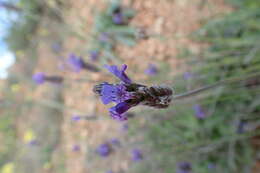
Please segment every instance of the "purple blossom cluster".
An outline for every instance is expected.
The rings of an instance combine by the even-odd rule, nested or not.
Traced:
[[[193,110],[195,111],[195,115],[197,118],[202,119],[206,117],[206,113],[205,112],[201,106],[202,105],[197,104],[193,106]]]
[[[158,72],[158,71],[157,67],[153,64],[149,64],[147,69],[145,70],[145,74],[152,76],[156,75]]]
[[[132,160],[136,162],[141,161],[143,159],[143,155],[141,151],[142,150],[137,149],[133,149],[131,152],[132,156]]]
[[[32,79],[36,84],[40,85],[46,82],[54,83],[58,84],[62,83],[64,79],[62,78],[64,77],[58,76],[47,76],[45,73],[41,72],[37,72],[39,73],[35,73],[32,77]]]
[[[105,157],[109,156],[112,151],[112,149],[110,145],[106,143],[99,145],[96,150],[96,151],[101,157]]]
[[[79,72],[84,69],[85,64],[84,60],[80,57],[79,57],[74,54],[70,54],[69,58],[68,59],[68,63],[72,69],[76,72]]]
[[[121,82],[117,84],[111,84],[104,82],[100,84],[95,86],[93,90],[99,95],[104,105],[108,104],[112,102],[116,103],[116,106],[110,107],[109,111],[112,118],[121,121],[123,121],[128,119],[126,112],[131,108],[140,104],[141,104],[157,108],[164,108],[168,107],[171,101],[172,97],[172,90],[169,88],[164,86],[160,86],[146,87],[146,86],[134,83],[132,81],[126,74],[127,65],[123,64],[121,69],[114,65],[110,66],[106,65],[105,68],[120,80]]]

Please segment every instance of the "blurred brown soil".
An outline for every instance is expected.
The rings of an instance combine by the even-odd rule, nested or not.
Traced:
[[[137,80],[148,79],[143,73],[149,63],[158,63],[163,62],[169,64],[172,70],[172,74],[184,70],[179,68],[183,61],[177,58],[180,49],[185,48],[194,53],[198,53],[206,45],[197,43],[187,37],[194,31],[200,27],[202,22],[210,17],[220,15],[230,10],[221,0],[208,1],[203,5],[204,0],[195,0],[191,2],[190,0],[152,0],[146,1],[140,0],[123,1],[125,5],[131,4],[137,12],[136,17],[132,20],[131,24],[137,27],[144,28],[149,34],[162,36],[160,37],[152,37],[146,40],[143,40],[131,48],[121,45],[116,48],[118,55],[123,59],[124,63],[129,65],[129,73]],[[64,110],[63,120],[62,125],[61,140],[58,147],[65,152],[64,158],[60,158],[57,154],[52,158],[54,163],[61,159],[65,159],[65,169],[70,173],[90,173],[105,172],[105,168],[115,170],[127,169],[131,163],[128,161],[129,155],[125,152],[115,154],[108,159],[95,159],[91,163],[85,158],[94,157],[93,148],[102,143],[115,137],[124,138],[125,141],[129,140],[120,130],[122,123],[111,120],[106,110],[107,106],[102,105],[100,101],[95,97],[92,91],[93,83],[81,83],[71,82],[62,90],[65,105],[79,111]],[[69,8],[64,11],[64,17],[67,25],[87,38],[91,31],[94,17],[93,9],[101,9],[105,7],[104,1],[99,0],[71,0],[69,3]],[[39,61],[37,67],[37,71],[45,71],[52,74],[59,74],[71,78],[88,78],[103,81],[105,78],[103,74],[91,74],[88,72],[82,72],[78,74],[67,72],[59,71],[57,65],[59,61],[56,55],[52,53],[48,42],[39,45],[38,53],[39,55]],[[86,51],[88,47],[88,40],[81,40],[74,36],[68,36],[63,43],[64,51],[58,56],[65,57],[70,53],[74,53],[87,56]],[[74,114],[78,114],[83,115],[82,112],[86,115],[97,115],[99,119],[91,121],[81,120],[78,122],[72,122],[70,117]],[[44,86],[40,86],[34,94],[36,98],[41,98],[45,96],[48,89]],[[76,152],[71,149],[74,145],[78,145],[82,148]],[[44,170],[52,173],[51,166]],[[131,68],[135,68],[135,72],[131,72]]]

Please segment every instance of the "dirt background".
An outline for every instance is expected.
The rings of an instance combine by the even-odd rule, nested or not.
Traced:
[[[126,170],[133,164],[129,160],[129,156],[122,146],[118,151],[107,159],[103,159],[97,158],[93,152],[96,146],[113,138],[119,138],[123,144],[135,146],[134,141],[128,137],[126,132],[122,131],[122,123],[110,119],[107,110],[107,106],[102,105],[98,98],[93,94],[92,89],[94,83],[89,83],[67,82],[64,87],[49,85],[38,86],[30,96],[35,100],[50,99],[54,97],[62,97],[67,108],[62,113],[62,117],[55,120],[57,127],[58,136],[52,136],[51,139],[58,139],[52,143],[56,147],[50,157],[50,161],[43,165],[40,172],[56,173],[60,166],[69,173],[95,173],[104,172],[109,169],[116,171]],[[198,53],[207,45],[192,41],[189,36],[192,32],[196,30],[209,18],[223,15],[231,10],[222,0],[209,1],[205,0],[171,0],[123,0],[123,5],[130,6],[136,10],[136,15],[131,22],[131,25],[145,29],[148,34],[161,36],[139,41],[135,46],[130,48],[123,45],[118,45],[115,50],[119,56],[129,67],[129,73],[137,82],[150,78],[143,73],[149,63],[160,64],[160,62],[165,62],[173,69],[170,73],[174,74],[184,71],[183,66],[184,62],[177,56],[183,48],[187,49],[193,53]],[[66,11],[61,12],[69,30],[76,31],[87,38],[84,40],[72,35],[67,34],[62,43],[62,51],[57,54],[52,51],[51,46],[53,39],[57,38],[64,34],[65,26],[52,23],[48,20],[42,21],[41,26],[38,32],[40,39],[46,40],[38,43],[37,50],[38,59],[34,72],[42,71],[50,74],[61,75],[70,79],[85,78],[101,81],[107,80],[114,81],[113,77],[108,75],[105,70],[100,74],[93,74],[88,72],[72,73],[60,68],[63,58],[68,56],[72,52],[82,56],[88,60],[88,39],[92,30],[93,20],[96,12],[106,7],[106,0],[69,0]],[[23,122],[18,128],[21,132],[21,137],[27,127],[43,123],[39,112],[32,112],[25,123],[22,117],[19,121]],[[92,120],[81,120],[77,122],[72,121],[72,115],[96,115],[98,119]],[[73,145],[81,146],[79,151],[73,151]],[[50,92],[55,87],[55,96]],[[29,156],[29,162],[34,157]],[[51,126],[51,121],[47,128]]]

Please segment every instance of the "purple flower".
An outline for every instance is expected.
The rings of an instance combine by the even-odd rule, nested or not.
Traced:
[[[68,59],[68,65],[69,63],[71,67],[75,72],[79,72],[84,68],[85,64],[82,58],[77,56],[73,54],[71,54]]]
[[[197,104],[193,106],[193,108],[195,112],[195,116],[200,119],[201,119],[205,118],[206,114],[205,113],[200,105]]]
[[[80,120],[81,120],[82,117],[78,115],[73,115],[71,119],[72,121],[77,122]]]
[[[132,156],[132,160],[135,161],[139,161],[143,159],[143,156],[140,150],[138,149],[133,149],[131,152]]]
[[[131,105],[126,102],[122,102],[120,103],[119,103],[115,106],[110,108],[109,111],[112,118],[120,121],[124,121],[128,119],[127,114],[124,113],[131,108]]]
[[[35,140],[31,140],[28,144],[31,146],[34,146],[38,144],[38,141],[34,139]]]
[[[72,151],[76,151],[74,152],[80,151],[80,146],[79,145],[75,145],[72,147]]]
[[[112,15],[112,19],[113,23],[118,25],[123,24],[124,20],[123,22],[123,15],[120,11],[119,13],[115,13]]]
[[[120,84],[116,85],[112,85],[107,83],[104,83],[102,86],[101,95],[101,99],[104,105],[105,104],[110,104],[108,103],[113,102],[118,103],[123,102],[130,99],[131,98],[131,94],[130,93],[126,91],[126,87],[124,85]]]
[[[116,138],[114,138],[110,140],[110,143],[115,146],[120,146],[120,141]]]
[[[103,104],[108,104],[112,102],[116,103],[116,105],[110,108],[109,111],[112,118],[118,120],[123,121],[128,119],[128,117],[133,117],[133,114],[127,114],[126,112],[132,107],[136,106],[140,104],[157,108],[167,108],[172,99],[172,93],[173,95],[172,89],[166,86],[160,85],[162,86],[157,86],[147,87],[147,86],[135,83],[132,83],[131,79],[127,76],[125,72],[128,66],[124,64],[120,69],[114,65],[110,66],[106,65],[105,66],[110,72],[122,81],[118,84],[110,84],[106,82],[99,84],[94,86],[93,91],[101,97]]]
[[[89,52],[91,61],[96,61],[98,58],[100,54],[99,51],[95,50],[93,50]]]
[[[191,168],[192,170],[191,165],[189,162],[180,162],[179,164],[178,162],[176,173],[191,173]]]
[[[44,73],[40,72],[37,73],[32,76],[32,78],[36,84],[43,84],[45,82],[46,76]]]
[[[152,76],[157,74],[158,72],[158,71],[157,67],[153,64],[149,64],[147,69],[145,70],[145,74]]]
[[[190,72],[186,72],[183,74],[183,78],[186,80],[188,80],[192,78],[192,74]]]
[[[112,151],[110,146],[108,144],[104,143],[104,144],[99,145],[97,149],[96,150],[98,154],[102,157],[107,157],[111,152]]]
[[[123,82],[127,84],[131,84],[132,82],[130,78],[125,74],[126,68],[127,70],[127,65],[123,64],[120,70],[116,65],[110,65],[112,66],[106,65],[105,64],[105,69],[106,67],[109,71],[110,72],[113,74]]]

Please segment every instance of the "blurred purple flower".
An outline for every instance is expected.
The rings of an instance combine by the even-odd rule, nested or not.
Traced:
[[[73,115],[71,119],[72,121],[77,122],[82,119],[82,117],[78,115]]]
[[[206,117],[206,115],[202,108],[199,104],[197,104],[193,106],[193,110],[195,111],[195,115],[197,118],[202,119]]]
[[[79,145],[75,145],[72,147],[72,151],[76,152],[79,151],[80,151],[80,146]]]
[[[120,12],[116,13],[115,12],[112,16],[112,20],[114,24],[120,25],[124,23],[124,17],[122,13]]]
[[[128,84],[132,83],[131,79],[127,76],[125,72],[127,68],[127,66],[128,65],[124,64],[120,67],[122,68],[120,69],[115,65],[110,65],[112,66],[106,65],[105,64],[105,68],[114,75],[118,78],[123,82],[127,84]]]
[[[43,73],[41,72],[39,72],[37,73],[32,76],[32,78],[36,84],[42,84],[47,81],[53,83],[59,84],[63,82],[63,77],[59,76],[47,76]]]
[[[129,125],[126,123],[122,125],[121,130],[123,131],[127,131],[129,129]]]
[[[30,146],[34,146],[38,144],[38,141],[34,139],[35,140],[31,140],[29,143]]]
[[[92,61],[96,61],[98,58],[100,54],[100,52],[96,50],[93,50],[89,52],[91,62]]]
[[[109,42],[110,41],[110,37],[109,33],[105,32],[102,32],[99,36],[99,40],[102,42]]]
[[[244,133],[245,131],[245,125],[248,123],[244,121],[240,121],[237,128],[237,133],[240,134]]]
[[[44,83],[46,78],[46,76],[43,72],[39,72],[35,74],[32,76],[32,78],[36,84],[40,84],[39,85]]]
[[[114,138],[110,140],[110,143],[114,146],[120,146],[120,141],[116,138]]]
[[[105,172],[107,173],[113,173],[113,171],[111,170],[107,171]]]
[[[208,165],[208,169],[212,169],[216,168],[216,165],[213,163],[209,163]]]
[[[92,72],[97,72],[100,70],[97,67],[91,64],[84,62],[84,60],[80,57],[73,54],[72,53],[69,57],[67,63],[68,61],[68,63],[75,72],[79,72],[84,69]]]
[[[127,68],[127,65],[123,64],[121,69],[114,65],[110,66],[106,65],[105,66],[111,73],[122,81],[118,84],[110,84],[106,82],[99,84],[94,86],[93,91],[101,97],[103,104],[107,104],[115,101],[116,105],[110,108],[109,111],[112,118],[122,121],[129,119],[127,118],[133,115],[125,113],[131,108],[140,104],[157,108],[164,108],[168,107],[171,101],[173,92],[172,93],[172,89],[166,86],[155,86],[149,87],[136,83],[132,83],[131,79],[127,76],[125,72]]]
[[[75,72],[80,72],[84,67],[84,62],[82,58],[75,55],[74,54],[70,54],[69,58],[68,59],[68,63]]]
[[[96,150],[98,154],[102,157],[106,157],[112,152],[111,148],[108,144],[104,143],[104,144],[99,145],[97,149]]]
[[[132,160],[135,161],[139,161],[143,159],[143,157],[142,152],[138,149],[133,149],[131,152],[132,156]]]
[[[192,168],[190,163],[188,162],[180,162],[179,164],[178,162],[176,173],[191,173]]]
[[[191,75],[193,74],[189,72],[185,72],[183,75],[183,77],[186,81],[187,80],[191,79],[193,75]]]
[[[55,42],[57,43],[53,43],[51,46],[53,52],[58,53],[62,50],[62,48],[61,43]]]
[[[158,71],[157,67],[153,64],[149,64],[147,69],[145,70],[145,74],[152,76],[157,74],[158,72]]]

